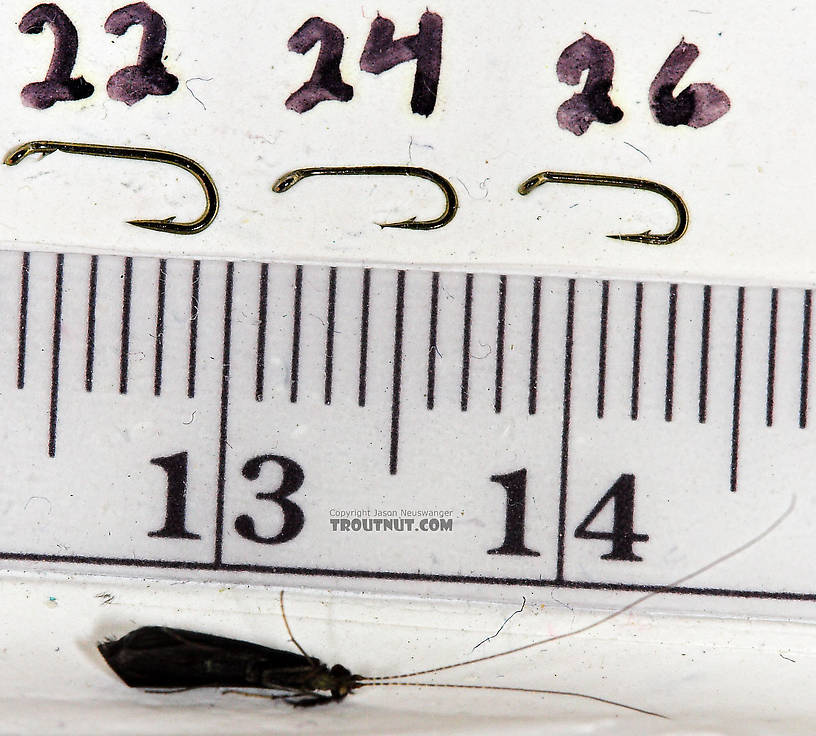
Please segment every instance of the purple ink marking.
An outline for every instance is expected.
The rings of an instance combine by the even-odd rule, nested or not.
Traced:
[[[428,116],[433,112],[436,102],[441,66],[441,53],[443,22],[441,15],[427,11],[420,17],[418,34],[394,40],[395,25],[392,21],[378,15],[374,20],[360,60],[360,69],[378,75],[398,65],[415,59],[417,63],[411,103],[413,113]]]
[[[565,48],[558,60],[556,70],[559,81],[574,86],[579,84],[583,71],[588,72],[585,84],[582,91],[560,105],[556,115],[559,127],[579,136],[584,134],[592,123],[615,124],[623,118],[623,111],[614,105],[609,95],[612,84],[614,69],[614,56],[609,46],[585,33],[582,38]]]
[[[709,83],[693,83],[677,95],[673,96],[674,89],[699,55],[699,47],[681,40],[666,60],[651,85],[649,93],[650,106],[654,119],[663,125],[672,126],[687,125],[693,128],[701,128],[714,122],[730,110],[730,99],[722,90]]]
[[[312,17],[303,24],[291,37],[288,42],[288,50],[300,54],[305,54],[319,43],[320,50],[311,78],[286,99],[285,107],[301,114],[310,110],[322,101],[332,100],[346,102],[353,98],[353,88],[342,80],[340,65],[344,47],[344,38],[341,30],[336,26],[318,17]]]
[[[123,68],[112,75],[107,83],[107,92],[112,99],[124,102],[130,106],[150,95],[169,95],[178,88],[179,82],[177,77],[168,72],[162,61],[167,29],[165,20],[144,2],[138,2],[113,11],[105,23],[106,32],[119,36],[124,35],[133,25],[143,25],[143,33],[137,63]]]
[[[21,33],[40,34],[48,24],[54,34],[54,50],[49,68],[43,81],[31,83],[25,86],[21,92],[22,101],[24,105],[38,109],[47,109],[59,101],[74,101],[87,98],[93,93],[94,87],[82,77],[71,78],[78,50],[78,35],[75,27],[66,14],[55,4],[47,3],[38,5],[24,15],[18,26]]]

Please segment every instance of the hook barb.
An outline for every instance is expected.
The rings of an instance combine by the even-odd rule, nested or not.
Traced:
[[[681,197],[670,188],[660,183],[644,179],[624,177],[602,174],[590,174],[550,171],[543,171],[525,180],[518,188],[519,195],[527,195],[539,186],[547,183],[621,187],[649,191],[661,195],[671,203],[675,210],[677,219],[674,229],[667,233],[655,234],[649,230],[635,234],[611,234],[606,237],[619,240],[660,246],[674,243],[684,235],[688,227],[689,217],[688,209]]]
[[[302,179],[318,175],[365,175],[376,176],[391,175],[419,177],[432,182],[441,190],[445,198],[445,208],[441,216],[428,220],[418,220],[415,216],[402,221],[389,223],[376,223],[382,228],[397,228],[417,230],[429,230],[443,227],[453,219],[458,209],[458,200],[456,192],[448,180],[435,172],[421,167],[373,165],[368,166],[334,167],[316,167],[295,169],[281,176],[271,188],[276,193],[286,192]]]
[[[30,155],[37,154],[44,156],[57,152],[163,163],[180,167],[194,176],[204,191],[206,202],[204,212],[195,220],[188,222],[177,222],[174,216],[163,219],[145,219],[129,220],[128,223],[137,227],[160,232],[187,235],[199,233],[208,227],[217,216],[219,205],[219,197],[214,181],[208,172],[197,162],[178,153],[156,149],[40,140],[36,140],[22,144],[8,154],[4,161],[5,165],[14,166]]]

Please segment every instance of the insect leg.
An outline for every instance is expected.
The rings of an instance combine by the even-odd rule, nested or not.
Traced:
[[[276,695],[268,695],[263,693],[253,692],[249,692],[233,689],[225,689],[220,692],[225,695],[232,694],[248,697],[252,697],[261,698],[269,700],[275,700],[288,698],[293,696],[289,693]]]
[[[325,705],[337,701],[334,697],[312,692],[309,697],[304,697],[303,699],[297,700],[293,698],[284,700],[289,704],[295,707],[313,707],[319,705]]]
[[[330,696],[325,696],[310,690],[304,690],[300,691],[293,688],[291,692],[275,695],[267,695],[263,693],[249,692],[232,689],[227,690],[223,690],[221,694],[235,694],[250,697],[262,698],[268,700],[283,700],[288,704],[297,707],[311,707],[332,702],[336,699]]]

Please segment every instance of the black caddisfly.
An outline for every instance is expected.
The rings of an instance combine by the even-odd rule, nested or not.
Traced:
[[[329,667],[316,658],[308,655],[294,637],[286,617],[281,591],[281,608],[283,620],[290,638],[300,653],[275,649],[243,641],[174,628],[152,626],[139,628],[120,638],[99,643],[98,649],[108,664],[128,686],[148,689],[184,690],[202,687],[269,689],[273,694],[243,693],[273,699],[278,698],[297,706],[314,706],[342,700],[349,694],[362,687],[382,686],[436,687],[523,692],[579,697],[654,716],[661,714],[585,693],[495,686],[399,681],[408,678],[440,672],[503,657],[585,632],[612,620],[652,597],[668,591],[752,546],[769,534],[792,512],[793,502],[788,510],[762,533],[718,559],[668,585],[653,590],[621,608],[587,625],[571,631],[497,653],[418,671],[382,676],[365,676],[354,674],[340,663]]]
[[[249,642],[169,627],[146,626],[135,630],[121,638],[100,643],[98,649],[108,664],[128,686],[144,688],[187,689],[202,687],[234,687],[259,688],[280,691],[288,703],[300,706],[310,706],[342,700],[364,679],[338,664],[330,668],[317,659],[308,655],[270,648]],[[322,695],[321,690],[332,694]]]

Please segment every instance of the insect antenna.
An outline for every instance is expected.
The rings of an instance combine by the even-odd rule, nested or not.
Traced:
[[[552,695],[558,695],[576,697],[606,704],[643,714],[660,718],[669,719],[665,715],[608,699],[577,692],[502,686],[456,684],[440,683],[406,682],[377,682],[361,681],[357,687],[371,686],[376,687],[428,687],[461,689],[484,690]]]
[[[370,677],[365,678],[368,685],[383,681],[400,679],[440,672],[476,663],[488,661],[537,647],[586,632],[604,624],[631,610],[649,599],[672,590],[683,583],[708,571],[723,562],[737,555],[756,544],[774,531],[792,512],[795,506],[796,499],[793,495],[789,506],[784,513],[762,532],[736,548],[698,569],[679,578],[673,582],[655,589],[617,610],[589,624],[570,631],[497,653],[461,661],[452,664],[400,674]]]
[[[309,659],[313,659],[301,646],[294,636],[291,629],[286,616],[284,606],[284,591],[281,589],[280,596],[280,607],[283,620],[290,639],[305,658]]]

